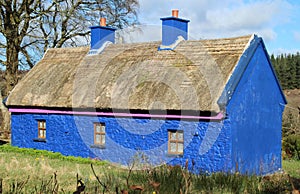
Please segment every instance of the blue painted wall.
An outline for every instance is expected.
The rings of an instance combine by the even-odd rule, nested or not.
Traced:
[[[187,158],[189,162],[189,168],[192,169],[192,159],[196,162],[193,170],[197,172],[202,171],[212,172],[217,171],[225,171],[231,168],[231,135],[229,125],[229,121],[215,122],[203,122],[187,120],[172,120],[140,118],[121,118],[107,117],[79,116],[52,114],[47,115],[31,114],[20,114],[12,113],[12,143],[14,146],[50,150],[56,152],[60,152],[65,155],[70,155],[96,158],[126,165],[132,160],[137,153],[142,153],[147,157],[149,162],[155,165],[159,165],[165,163],[184,166]],[[179,130],[183,130],[184,134],[184,154],[181,156],[168,155],[168,129]],[[105,148],[93,148],[94,134],[93,122],[104,122],[106,126],[106,143]],[[37,120],[46,120],[46,142],[36,142],[33,140],[37,138]]]
[[[98,49],[107,41],[111,41],[109,42],[115,43],[115,31],[116,29],[114,28],[102,26],[94,26],[89,28],[91,28],[91,49]]]
[[[162,45],[167,46],[174,44],[178,38],[178,36],[182,36],[186,41],[188,38],[188,24],[189,20],[186,20],[174,17],[168,17],[166,18],[161,18],[162,22]]]
[[[12,145],[25,148],[33,148],[50,151],[59,152],[65,155],[69,155],[85,157],[96,157],[81,140],[81,137],[79,133],[76,129],[76,123],[74,122],[74,118],[70,115],[66,115],[62,116],[41,114],[42,115],[34,114],[22,114],[12,113],[11,118],[11,137]],[[37,120],[46,120],[46,142],[38,142]]]
[[[232,135],[232,151],[233,171],[237,170],[244,173],[267,174],[265,173],[273,172],[281,168],[281,129],[282,113],[284,108],[285,100],[282,94],[264,48],[262,40],[258,45],[256,50],[235,90],[229,103],[226,112],[231,123]],[[240,72],[234,72],[233,77],[235,73],[242,73]]]

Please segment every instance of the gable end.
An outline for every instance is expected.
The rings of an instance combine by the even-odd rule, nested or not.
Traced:
[[[220,107],[221,110],[225,110],[225,108],[231,99],[235,91],[237,86],[241,79],[248,65],[256,51],[259,46],[262,45],[264,52],[271,69],[274,76],[282,97],[285,104],[287,104],[287,101],[285,97],[274,69],[272,65],[264,43],[261,37],[257,37],[257,35],[254,35],[248,47],[241,56],[236,66],[223,91],[221,96],[217,102]]]

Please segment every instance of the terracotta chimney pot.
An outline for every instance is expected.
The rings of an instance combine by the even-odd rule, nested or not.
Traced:
[[[175,9],[173,10],[172,11],[172,16],[178,18],[178,16],[179,10]]]
[[[100,18],[100,26],[106,26],[106,18]]]

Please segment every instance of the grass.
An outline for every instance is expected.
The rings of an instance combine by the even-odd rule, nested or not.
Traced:
[[[84,164],[84,163],[88,164],[92,163],[93,164],[104,164],[102,165],[109,164],[105,161],[93,160],[85,158],[69,156],[65,156],[59,153],[42,150],[31,149],[14,147],[15,146],[10,146],[9,144],[5,144],[5,145],[0,146],[0,150],[1,152],[12,153],[20,153],[29,156],[37,157],[41,156],[43,157],[45,156],[50,159],[59,159],[63,161],[67,161],[80,163]]]
[[[284,160],[283,159],[282,164],[284,171],[286,171],[289,175],[290,173],[290,176],[300,179],[300,160]]]
[[[116,186],[119,190],[124,189],[130,190],[130,186],[135,185],[143,187],[145,193],[153,193],[153,191],[159,191],[159,193],[241,193],[284,193],[292,190],[289,178],[284,174],[271,175],[266,177],[248,176],[237,174],[233,174],[215,173],[208,176],[203,174],[195,175],[189,173],[180,167],[176,167],[162,166],[158,168],[148,168],[144,170],[137,171],[119,168],[103,161],[99,161],[81,158],[61,156],[61,154],[30,149],[21,149],[6,145],[0,146],[0,179],[3,178],[3,193],[56,193],[52,191],[60,193],[72,193],[76,190],[77,182],[77,177],[83,181],[86,187],[85,191],[88,193],[102,193],[104,187],[100,185],[91,168],[92,164],[99,179],[107,188],[105,193],[116,193]],[[283,168],[287,172],[297,181],[299,180],[300,161],[287,160],[289,161],[283,161]],[[159,186],[154,186],[159,182]]]
[[[93,164],[96,172],[99,175],[103,174],[107,171],[113,172],[113,171],[107,162],[96,161],[82,158],[70,157],[61,156],[61,154],[30,149],[20,149],[5,145],[0,147],[0,176],[3,180],[3,186],[4,190],[9,190],[9,189],[13,183],[22,182],[27,180],[26,187],[27,191],[36,187],[36,182],[46,182],[54,178],[54,173],[56,173],[60,188],[62,188],[66,191],[75,191],[76,187],[76,174],[87,184],[96,182],[96,179],[91,170],[90,164]]]

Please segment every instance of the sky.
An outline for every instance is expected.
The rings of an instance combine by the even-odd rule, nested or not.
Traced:
[[[138,41],[161,40],[161,22],[160,18],[171,16],[171,9],[179,9],[179,18],[190,19],[189,28],[189,39],[195,40],[202,39],[218,38],[231,37],[252,34],[254,33],[263,38],[269,54],[293,53],[300,52],[300,1],[298,0],[219,0],[139,0],[140,6],[138,17],[141,24],[138,35],[133,35],[129,39],[133,42]]]

